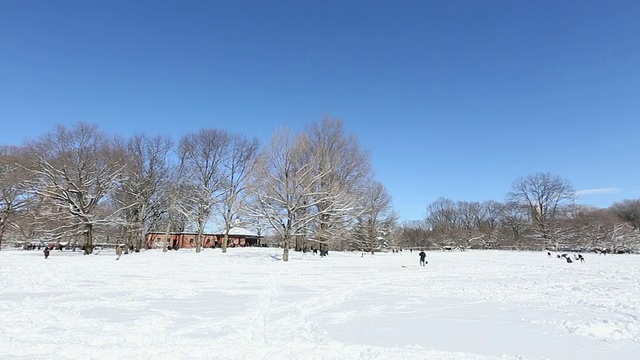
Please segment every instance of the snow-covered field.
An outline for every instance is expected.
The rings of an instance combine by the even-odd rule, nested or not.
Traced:
[[[426,268],[418,266],[418,254],[408,252],[368,255],[332,252],[325,259],[313,254],[292,253],[291,262],[281,262],[281,249],[234,248],[226,254],[208,248],[198,255],[188,249],[163,253],[159,249],[124,256],[117,262],[113,250],[83,257],[80,253],[54,251],[46,261],[39,251],[0,251],[0,359],[403,359],[640,359],[640,256],[627,255],[602,256],[587,254],[585,263],[567,263],[539,252],[470,251],[463,253],[428,252]]]

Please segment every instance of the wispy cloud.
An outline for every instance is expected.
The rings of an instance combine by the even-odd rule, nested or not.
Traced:
[[[598,194],[609,194],[618,192],[620,189],[616,187],[611,187],[609,188],[600,188],[588,189],[580,190],[576,191],[576,195],[581,196],[586,196]]]

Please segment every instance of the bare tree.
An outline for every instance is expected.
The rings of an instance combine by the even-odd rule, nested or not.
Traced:
[[[373,254],[383,248],[388,248],[390,244],[390,239],[391,231],[395,224],[397,219],[396,215],[392,210],[392,199],[382,184],[377,181],[372,181],[360,198],[359,196],[361,209],[356,225],[354,233],[354,239],[358,248],[369,251]]]
[[[306,137],[309,161],[316,164],[315,172],[319,178],[317,192],[322,199],[316,202],[318,218],[311,225],[312,238],[319,243],[320,247],[325,246],[334,239],[343,238],[359,215],[358,211],[363,209],[357,206],[357,202],[362,200],[357,197],[368,185],[372,180],[372,172],[369,155],[360,146],[357,138],[354,134],[346,135],[342,121],[326,117],[319,123],[314,123],[306,132]]]
[[[434,235],[431,239],[434,245],[441,247],[455,245],[459,244],[461,236],[461,220],[457,205],[452,199],[440,198],[427,206],[427,210],[425,222],[433,233]]]
[[[424,248],[430,245],[428,242],[429,234],[426,224],[424,220],[413,220],[402,223],[400,228],[401,246],[414,248],[419,247]]]
[[[221,165],[225,155],[225,150],[229,147],[230,138],[229,134],[221,130],[205,129],[195,133],[188,134],[181,137],[179,144],[179,157],[184,159],[187,175],[185,181],[189,181],[193,186],[192,196],[196,202],[195,222],[197,223],[198,233],[196,243],[196,252],[200,252],[202,248],[202,236],[205,226],[212,216],[213,209],[219,200],[221,194],[224,190],[224,178]]]
[[[550,242],[552,229],[553,220],[557,217],[564,206],[572,203],[575,198],[575,191],[568,181],[560,178],[559,176],[548,173],[537,173],[523,178],[518,179],[512,184],[512,189],[508,194],[508,200],[520,204],[527,206],[531,218],[536,230],[545,241]]]
[[[584,245],[585,250],[591,250],[593,251],[603,249],[606,247],[605,243],[607,234],[610,229],[614,228],[615,224],[617,224],[617,220],[613,214],[605,210],[597,209],[588,214],[588,219],[583,223],[584,235],[586,242],[585,247]]]
[[[168,155],[173,146],[172,139],[160,136],[150,137],[146,135],[136,135],[121,145],[127,158],[125,170],[126,178],[117,191],[114,199],[119,202],[119,206],[128,209],[123,213],[124,235],[127,245],[134,246],[138,252],[142,246],[142,241],[152,222],[161,212],[160,192],[167,179],[167,175],[169,168]]]
[[[443,230],[449,228],[456,227],[459,221],[455,202],[449,199],[444,198],[440,198],[427,206],[426,217],[426,222],[430,229],[436,231]]]
[[[501,215],[503,219],[502,227],[506,228],[503,231],[506,237],[510,239],[510,243],[517,248],[521,248],[524,239],[526,235],[527,230],[530,226],[530,220],[529,213],[526,206],[515,202],[506,202],[501,208]]]
[[[616,216],[622,220],[630,224],[636,230],[640,229],[640,199],[636,199],[632,200],[623,200],[623,201],[614,203],[611,207],[611,209]]]
[[[172,172],[172,180],[165,185],[163,203],[165,207],[162,213],[162,218],[159,224],[164,223],[164,239],[162,248],[163,252],[167,252],[169,245],[169,240],[171,232],[182,232],[185,228],[185,223],[192,220],[197,210],[197,206],[193,203],[193,199],[188,196],[192,189],[189,184],[182,183],[179,179],[181,178],[179,167]],[[177,247],[177,244],[172,245]]]
[[[154,204],[152,208],[153,213],[150,217],[149,229],[153,231],[164,232],[164,239],[162,247],[164,253],[168,250],[170,235],[173,232],[183,232],[187,226],[187,223],[193,220],[196,216],[198,206],[197,199],[190,195],[195,191],[193,184],[185,179],[188,175],[185,164],[184,158],[178,158],[178,162],[174,163],[168,162],[163,173],[163,180],[158,183],[157,195],[152,196]]]
[[[95,225],[102,223],[108,223],[110,219],[98,218],[95,213],[98,206],[105,198],[113,194],[114,190],[122,184],[124,161],[121,153],[114,149],[111,141],[94,125],[80,123],[69,129],[60,125],[52,132],[28,145],[32,162],[28,168],[35,176],[33,183],[36,194],[48,201],[48,219],[56,219],[61,222],[53,231],[60,236],[71,237],[80,233],[84,238],[85,254],[93,253],[93,233]]]
[[[265,218],[280,236],[283,242],[283,261],[288,261],[290,244],[294,236],[305,235],[308,224],[317,218],[318,203],[325,200],[323,196],[330,195],[318,193],[318,183],[323,175],[315,172],[317,164],[306,161],[305,154],[309,153],[305,147],[307,143],[299,136],[294,136],[289,130],[279,130],[273,134],[269,145],[265,147],[259,157],[251,177],[250,193],[255,202],[255,206],[251,207],[251,216]],[[333,211],[329,208],[324,211]]]
[[[502,219],[502,204],[494,200],[484,201],[481,205],[481,211],[482,213],[481,218],[483,219],[481,227],[490,231],[498,228]]]
[[[638,246],[640,237],[640,234],[632,228],[629,224],[623,223],[619,223],[614,225],[612,230],[606,236],[608,248],[612,253],[636,252],[640,250]]]
[[[475,242],[482,242],[485,235],[481,232],[481,228],[485,220],[484,217],[485,214],[481,203],[477,202],[472,202],[460,201],[456,203],[456,209],[458,213],[459,223],[461,229],[459,241],[458,245],[463,251],[471,246]]]
[[[254,168],[259,148],[259,143],[258,139],[248,139],[241,135],[231,135],[226,153],[221,163],[223,182],[223,189],[221,194],[218,208],[225,225],[225,231],[222,246],[222,253],[227,251],[229,232],[233,224],[233,221],[237,219],[246,202],[248,176]]]
[[[502,216],[502,210],[503,204],[500,203],[494,200],[489,200],[481,203],[480,206],[480,222],[477,229],[482,236],[483,237],[477,237],[474,241],[480,244],[484,248],[496,248],[503,240],[501,225],[504,220]]]
[[[29,174],[20,163],[25,161],[21,149],[17,147],[3,146],[0,149],[0,250],[2,249],[2,245],[5,233],[8,227],[17,227],[16,218],[33,203],[33,196],[28,190],[28,181]]]

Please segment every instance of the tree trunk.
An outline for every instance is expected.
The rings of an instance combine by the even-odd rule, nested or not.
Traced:
[[[129,228],[130,227],[127,227],[125,233],[125,239],[124,244],[125,242],[124,254],[128,254],[129,252],[129,250],[132,245],[132,234]]]
[[[227,229],[225,232],[222,242],[222,246],[221,246],[223,254],[227,252],[228,242],[229,237],[228,234],[229,231],[228,228]]]
[[[138,237],[136,246],[135,247],[135,252],[139,252],[141,249],[143,245],[143,241],[141,237]]]
[[[4,219],[0,219],[0,250],[2,250],[2,243],[5,230],[5,221]]]
[[[93,247],[94,249],[92,238],[92,224],[86,224],[85,227],[85,235],[84,233],[85,241],[85,250],[84,254],[86,255],[94,253],[93,252]]]
[[[226,253],[227,251],[229,237],[229,233],[231,226],[231,220],[229,215],[227,215],[224,220],[225,220],[225,233],[223,237],[222,242],[221,248],[223,253]],[[226,213],[229,214],[229,211]]]
[[[289,260],[289,236],[285,236],[284,244],[283,257],[283,261],[285,261],[285,262]]]
[[[163,252],[167,252],[168,250],[168,244],[170,229],[170,224],[168,221],[165,231],[165,235],[163,245]]]
[[[205,224],[203,224],[199,226],[199,228],[196,240],[196,253],[200,253],[202,250],[202,236],[204,225]]]
[[[139,221],[139,234],[137,235],[137,239],[135,248],[135,252],[139,252],[141,250],[145,236],[145,225],[144,216],[146,209],[146,204],[143,203],[142,208],[140,213],[141,215]]]

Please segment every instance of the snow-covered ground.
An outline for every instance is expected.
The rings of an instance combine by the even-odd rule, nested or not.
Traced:
[[[640,256],[627,255],[602,256],[587,254],[585,263],[570,264],[539,252],[474,251],[445,253],[428,251],[428,266],[418,267],[418,254],[409,252],[368,255],[332,252],[325,259],[313,254],[292,253],[290,263],[281,262],[281,249],[232,249],[226,254],[208,248],[198,255],[188,249],[164,253],[158,250],[126,255],[116,262],[113,250],[83,257],[80,253],[54,251],[46,261],[39,251],[0,251],[0,359],[403,359],[640,359]]]

